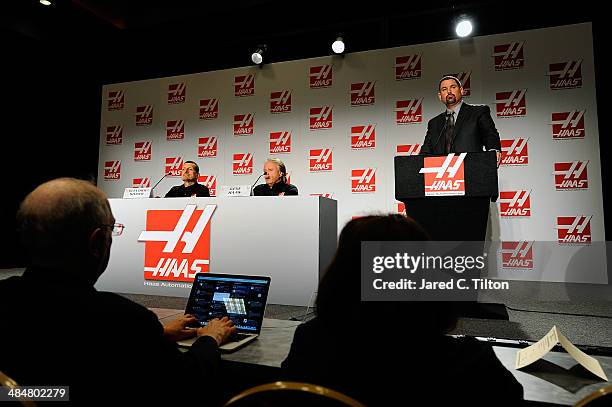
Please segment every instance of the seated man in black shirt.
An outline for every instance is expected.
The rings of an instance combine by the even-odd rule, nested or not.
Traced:
[[[165,196],[166,197],[210,197],[209,189],[205,186],[197,182],[199,175],[199,167],[194,161],[186,161],[183,166],[182,171],[182,177],[183,185],[173,186]]]
[[[269,158],[264,164],[264,177],[266,184],[259,185],[253,189],[253,195],[258,196],[275,196],[298,195],[298,190],[296,186],[287,183],[286,173],[287,174],[285,165],[279,158]]]

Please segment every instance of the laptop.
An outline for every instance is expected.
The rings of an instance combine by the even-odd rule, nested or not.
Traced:
[[[260,333],[264,315],[271,278],[269,277],[226,274],[199,273],[195,276],[185,313],[193,315],[198,319],[197,327],[206,326],[211,319],[228,316],[237,328],[237,333],[226,343],[219,347],[221,351],[232,352],[242,347],[256,339]],[[197,338],[176,342],[181,346],[190,347]]]

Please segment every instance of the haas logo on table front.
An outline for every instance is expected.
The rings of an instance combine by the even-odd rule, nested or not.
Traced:
[[[424,157],[424,167],[420,169],[420,173],[424,174],[425,196],[463,195],[465,194],[464,160],[467,153],[462,153],[458,155],[452,154],[439,157]]]
[[[182,210],[148,210],[146,220],[146,230],[141,233],[137,240],[145,243],[144,278],[148,280],[157,280],[181,282],[192,282],[196,272],[209,272],[210,256],[210,222],[217,205],[206,205],[203,210],[196,210],[196,204],[189,204]]]

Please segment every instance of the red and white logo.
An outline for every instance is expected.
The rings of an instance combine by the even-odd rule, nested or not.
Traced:
[[[200,99],[199,118],[202,120],[209,120],[218,118],[219,110],[219,99],[214,98],[214,99]]]
[[[202,175],[198,177],[198,183],[199,183],[205,186],[209,189],[209,192],[211,197],[215,197],[216,195],[217,181],[217,177],[213,175]]]
[[[270,113],[286,113],[291,112],[292,103],[291,98],[291,90],[284,90],[277,92],[271,92],[270,99]]]
[[[375,176],[376,170],[375,168],[367,168],[363,169],[351,169],[351,189],[352,193],[372,193],[376,192],[376,180]]]
[[[114,161],[107,161],[105,162],[104,171],[104,179],[107,180],[119,180],[120,178],[121,166],[121,162],[120,160],[116,160]]]
[[[351,102],[351,106],[355,106],[370,105],[375,103],[375,82],[352,83],[351,85],[350,98]]]
[[[554,163],[554,168],[555,184],[556,190],[565,190],[588,189],[588,180],[587,169],[588,161],[573,161],[571,162],[558,162]]]
[[[184,139],[184,120],[167,120],[166,124],[167,141],[174,140],[180,140]]]
[[[526,89],[522,89],[518,90],[514,90],[510,92],[500,92],[496,93],[496,107],[497,117],[504,118],[525,116],[527,112],[526,107],[526,99],[525,97]]]
[[[424,157],[424,167],[418,172],[424,174],[425,182],[425,196],[465,195],[464,160],[467,153],[462,153],[458,155],[452,154],[439,157]]]
[[[182,210],[148,210],[146,218],[146,230],[142,232],[138,238],[138,242],[145,242],[144,276],[145,280],[155,280],[179,282],[192,282],[197,272],[209,272],[210,256],[210,222],[217,205],[206,205],[203,210],[196,210],[197,205],[189,204]]]
[[[239,153],[237,154],[233,154],[233,175],[251,175],[253,172],[253,153]]]
[[[122,130],[123,130],[121,125],[117,125],[119,126],[108,126],[106,130],[106,144],[109,145],[118,145],[122,144],[122,134],[123,136]]]
[[[178,83],[176,84],[170,84],[168,88],[168,104],[173,104],[184,103],[186,98],[186,87],[185,83]]]
[[[552,135],[553,139],[576,139],[585,137],[585,133],[584,118],[585,110],[573,110],[575,111],[566,112],[552,113],[552,118],[551,122],[552,128]]]
[[[502,156],[500,165],[526,165],[529,163],[528,152],[528,138],[518,138],[514,139],[501,139],[501,148]]]
[[[153,105],[145,105],[143,106],[138,106],[136,110],[136,126],[150,125],[152,124],[153,116]]]
[[[202,137],[198,139],[198,158],[209,158],[217,156],[217,136],[210,136],[208,137]]]
[[[325,149],[311,149],[309,157],[309,168],[311,172],[332,171],[333,169],[333,160],[332,149],[323,148]]]
[[[351,149],[372,149],[376,147],[376,141],[375,124],[370,124],[363,126],[351,126]]]
[[[456,77],[461,82],[463,90],[463,96],[468,98],[471,94],[471,75],[472,71],[468,71],[466,72],[453,73],[449,75]]]
[[[269,143],[270,147],[270,154],[291,153],[291,131],[282,131],[280,132],[270,132],[270,139]]]
[[[234,83],[234,95],[238,97],[249,96],[254,95],[254,74],[249,74],[247,75],[243,75],[235,76]]]
[[[317,196],[324,197],[326,198],[333,199],[333,197],[334,193],[311,193],[310,196]]]
[[[421,78],[421,54],[415,54],[417,55],[401,56],[396,57],[395,66],[395,74],[396,80],[418,79]]]
[[[402,214],[406,214],[406,212],[405,203],[401,202],[397,203],[397,213]]]
[[[496,71],[516,69],[520,69],[524,67],[524,57],[523,53],[524,45],[524,41],[516,42],[494,46],[493,54]]]
[[[326,88],[332,86],[333,72],[332,65],[324,65],[318,66],[310,67],[309,81],[311,89],[318,88]]]
[[[409,144],[405,145],[397,145],[396,148],[396,154],[402,156],[408,156],[419,155],[421,150],[422,145],[420,144]]]
[[[132,187],[135,188],[147,188],[151,187],[151,179],[148,177],[144,178],[133,178]]]
[[[165,174],[170,174],[167,176],[174,177],[181,177],[182,173],[183,161],[183,157],[165,157]]]
[[[333,106],[324,106],[322,107],[314,107],[310,108],[310,130],[332,129],[332,114]]]
[[[505,217],[527,217],[531,216],[530,196],[531,190],[520,190],[516,191],[500,191],[499,201],[500,205],[500,216]]]
[[[508,269],[533,270],[533,241],[502,241],[501,246],[502,268]]]
[[[107,104],[108,111],[118,110],[122,110],[124,107],[124,92],[121,90],[117,91],[109,91],[108,93]]]
[[[422,123],[422,104],[423,98],[418,99],[401,100],[396,102],[396,124],[401,125],[407,124]]]
[[[551,90],[555,90],[579,88],[582,87],[582,82],[583,80],[581,70],[582,59],[559,63],[554,63],[549,65],[549,72],[548,72]]]
[[[579,216],[557,216],[557,225],[558,243],[589,244],[591,243],[591,235],[590,222],[592,215],[583,215]]]
[[[248,113],[246,114],[238,115],[234,115],[233,130],[235,136],[248,136],[254,134],[254,113]]]
[[[136,142],[134,149],[134,161],[150,161],[152,154],[152,141],[145,141],[143,142]]]

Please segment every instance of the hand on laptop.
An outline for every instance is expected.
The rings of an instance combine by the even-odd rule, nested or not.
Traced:
[[[219,346],[226,342],[230,336],[236,332],[237,330],[232,321],[228,317],[224,317],[220,319],[216,318],[209,321],[208,325],[197,329],[197,335],[198,337],[206,335],[214,338]]]
[[[189,325],[193,325],[197,322],[196,318],[192,315],[187,314],[180,317],[164,326],[164,336],[169,340],[174,342],[191,338],[196,336],[196,329],[186,327]]]

